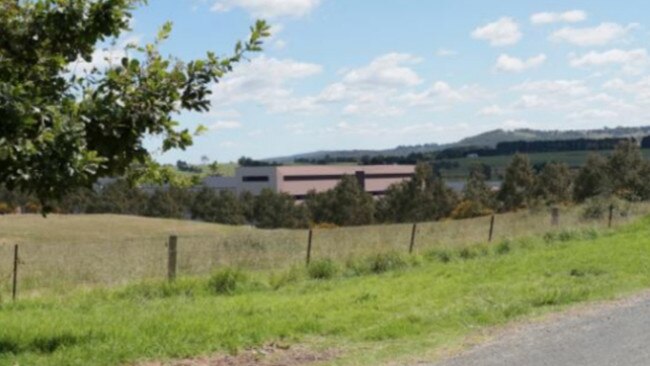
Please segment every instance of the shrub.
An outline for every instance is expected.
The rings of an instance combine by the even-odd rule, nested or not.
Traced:
[[[294,266],[288,270],[277,273],[272,274],[269,281],[270,286],[275,290],[292,283],[295,283],[302,279],[304,275],[304,271],[303,267]]]
[[[450,216],[453,219],[463,219],[490,215],[494,212],[491,209],[483,207],[479,202],[467,200],[464,200],[457,205],[451,213]]]
[[[315,279],[331,279],[337,274],[339,269],[335,262],[330,259],[322,259],[324,260],[313,261],[308,267],[308,274],[310,278]]]
[[[509,240],[504,240],[497,245],[495,249],[496,254],[501,255],[503,255],[509,253],[511,250],[511,245]]]
[[[0,215],[10,214],[15,212],[15,209],[14,209],[8,204],[4,202],[0,202]]]
[[[452,257],[452,255],[449,250],[443,249],[435,249],[428,251],[424,256],[430,259],[437,260],[443,263],[447,263],[451,261]]]
[[[475,253],[471,250],[468,248],[462,248],[459,252],[460,259],[461,258],[465,260],[472,259],[472,258],[476,257],[476,253]]]
[[[234,293],[241,289],[248,279],[247,275],[239,269],[227,268],[214,273],[210,278],[208,282],[208,286],[211,291],[218,294],[225,294],[229,295]]]
[[[369,258],[369,268],[371,272],[377,274],[385,272],[392,270],[399,269],[407,266],[407,262],[399,253],[393,252],[384,253],[378,254]]]
[[[320,222],[322,223],[317,223],[313,225],[312,224],[312,228],[317,229],[334,229],[339,227],[339,226],[333,223],[325,222]]]

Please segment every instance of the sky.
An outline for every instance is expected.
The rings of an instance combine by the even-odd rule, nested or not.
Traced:
[[[183,127],[207,126],[208,131],[195,139],[195,145],[185,151],[172,151],[155,157],[165,163],[180,159],[197,164],[203,156],[225,163],[242,157],[265,158],[319,150],[391,148],[400,145],[453,142],[468,136],[498,128],[581,129],[650,124],[650,56],[646,47],[650,38],[650,3],[646,0],[613,1],[451,0],[155,0],[134,12],[132,31],[119,41],[149,43],[166,20],[173,21],[173,33],[161,50],[184,60],[201,57],[209,50],[221,55],[229,54],[237,40],[246,38],[249,26],[260,17],[271,23],[273,36],[265,42],[264,52],[253,54],[213,87],[211,112],[203,114],[188,113],[177,116]],[[103,49],[97,56],[119,53],[117,49]],[[149,139],[148,146],[155,152],[157,141]]]

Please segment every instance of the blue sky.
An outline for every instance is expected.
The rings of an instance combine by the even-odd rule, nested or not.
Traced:
[[[186,151],[175,151],[156,158],[168,163],[181,159],[197,163],[203,155],[222,162],[234,160],[243,155],[261,158],[325,149],[386,148],[399,145],[455,141],[463,137],[497,128],[579,129],[649,124],[650,84],[648,51],[650,2],[638,0],[619,2],[606,1],[440,0],[154,0],[134,13],[133,31],[123,38],[147,43],[166,19],[174,22],[174,31],[162,50],[186,60],[200,56],[210,49],[220,54],[228,53],[237,39],[245,38],[250,24],[257,18],[266,18],[273,26],[274,34],[261,53],[254,55],[214,87],[213,110],[207,114],[186,114],[179,117],[183,125],[192,128],[201,123],[211,129]]]

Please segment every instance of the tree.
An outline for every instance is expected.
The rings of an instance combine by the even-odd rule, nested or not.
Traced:
[[[374,219],[375,207],[373,197],[362,188],[355,176],[346,175],[341,180],[334,188],[325,192],[319,193],[310,192],[305,200],[305,204],[311,215],[312,220],[319,223],[332,223],[341,226],[368,225],[372,223]]]
[[[650,167],[648,163],[643,157],[639,147],[634,141],[627,140],[618,144],[614,152],[610,157],[607,165],[608,171],[611,181],[613,193],[622,198],[629,200],[640,200],[650,198],[650,188],[648,185]]]
[[[487,185],[483,167],[486,166],[483,164],[472,167],[470,174],[464,187],[462,200],[454,209],[451,214],[452,218],[458,219],[482,216],[492,213],[495,205],[495,196],[490,187]]]
[[[611,181],[608,170],[608,165],[607,160],[601,154],[590,153],[587,157],[585,164],[579,171],[574,182],[573,195],[574,199],[578,202],[582,202],[588,198],[600,195],[608,195],[611,191]]]
[[[458,197],[444,182],[440,177],[434,175],[431,165],[424,163],[419,163],[416,167],[415,173],[412,179],[391,186],[377,204],[377,216],[380,221],[389,222],[412,222],[434,220],[440,219],[449,215],[458,202]]]
[[[537,182],[536,195],[550,204],[566,203],[572,200],[572,176],[568,165],[561,163],[547,163],[542,169],[538,177]]]
[[[126,55],[121,61],[102,70],[96,69],[82,76],[72,72],[74,63],[80,60],[91,61],[98,43],[114,40],[128,30],[132,10],[145,0],[26,0],[0,2],[0,148],[0,184],[35,195],[43,204],[59,199],[66,193],[81,187],[89,187],[101,177],[128,175],[130,180],[149,178],[158,181],[174,180],[172,169],[162,167],[153,161],[143,142],[146,136],[156,136],[162,140],[161,151],[191,146],[192,134],[187,130],[180,130],[174,117],[183,111],[206,112],[210,106],[210,87],[233,68],[247,53],[261,50],[262,39],[269,35],[269,26],[263,21],[257,21],[246,43],[237,42],[232,56],[221,58],[210,52],[202,59],[185,62],[173,57],[165,57],[158,51],[160,44],[170,35],[171,23],[164,24],[154,43],[141,47],[130,45],[125,48]]]
[[[120,179],[102,186],[97,187],[98,193],[91,197],[92,201],[88,203],[85,209],[87,213],[109,213],[133,215],[139,215],[144,214],[149,198],[141,189],[132,186],[124,180]]]
[[[201,190],[195,195],[190,208],[192,218],[210,222],[214,222],[232,225],[240,225],[246,222],[242,206],[236,195],[232,191],[222,190],[217,193],[212,189],[206,187]]]
[[[157,188],[149,197],[144,212],[144,216],[170,218],[184,218],[189,210],[189,207],[191,203],[191,196],[189,192],[183,188],[171,187],[165,188]]]
[[[263,189],[255,199],[253,211],[254,221],[257,226],[261,228],[299,228],[307,226],[307,213],[303,205],[296,204],[294,198],[285,193],[277,193],[269,189]]]
[[[530,161],[527,155],[515,154],[512,159],[506,170],[504,179],[498,195],[498,198],[503,205],[503,209],[516,209],[524,207],[528,205],[533,196],[535,185],[535,176],[531,166]]]

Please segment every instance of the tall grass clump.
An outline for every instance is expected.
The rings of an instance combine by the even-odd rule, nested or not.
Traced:
[[[226,268],[213,273],[208,280],[208,288],[214,293],[219,294],[230,295],[242,290],[249,281],[248,275],[239,269],[231,268]]]
[[[368,258],[369,269],[371,273],[378,274],[393,270],[404,268],[408,266],[408,263],[404,256],[399,253],[395,252],[390,252],[386,253],[382,253],[372,256]]]
[[[510,252],[512,248],[511,247],[511,242],[508,240],[502,240],[495,248],[495,253],[498,255],[504,255]]]
[[[330,279],[336,276],[339,271],[339,267],[333,260],[329,259],[321,259],[313,262],[309,264],[307,271],[310,278],[322,280],[326,279]]]

